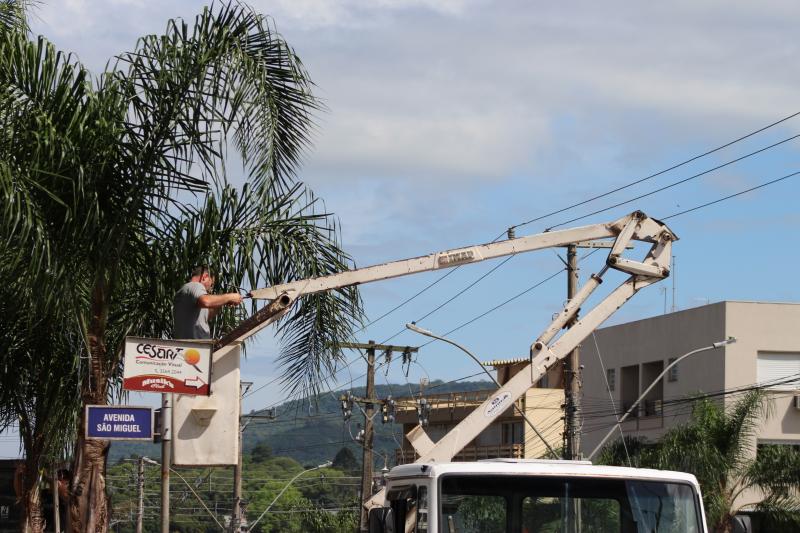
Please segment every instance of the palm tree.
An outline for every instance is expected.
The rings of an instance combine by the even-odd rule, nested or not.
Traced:
[[[790,447],[777,445],[755,445],[758,427],[772,412],[768,395],[759,388],[747,392],[726,408],[720,403],[704,397],[693,402],[692,417],[688,422],[670,429],[657,442],[648,442],[641,438],[627,438],[625,442],[618,440],[605,448],[600,461],[606,464],[615,464],[690,472],[697,477],[702,489],[705,509],[710,529],[719,533],[733,531],[734,516],[744,509],[753,509],[762,515],[773,531],[788,530],[796,531],[800,524],[800,504],[796,497],[800,484],[800,453]],[[752,501],[743,500],[745,494],[761,494]]]
[[[206,263],[220,266],[217,284],[224,287],[261,286],[345,270],[351,263],[339,244],[336,220],[320,210],[314,196],[297,181],[296,172],[312,128],[313,113],[320,109],[301,61],[265,19],[243,4],[235,3],[206,8],[191,24],[171,19],[163,35],[142,37],[132,52],[121,55],[110,70],[94,81],[75,59],[56,50],[43,37],[31,42],[22,31],[0,33],[0,260],[3,279],[15,279],[2,296],[22,295],[31,299],[17,311],[19,339],[10,344],[2,376],[0,424],[8,425],[20,410],[11,399],[25,393],[40,406],[34,425],[42,439],[59,449],[51,428],[54,421],[76,426],[70,513],[72,531],[103,531],[108,527],[104,475],[108,442],[82,439],[82,420],[72,424],[83,405],[106,403],[123,392],[119,390],[120,357],[125,335],[170,336],[172,296],[194,264]],[[294,394],[314,389],[341,356],[335,347],[361,318],[360,302],[354,289],[306,298],[276,327],[283,344],[284,385]],[[51,381],[55,374],[74,379],[75,389],[42,396],[31,386],[14,385],[16,363],[31,370],[32,380]],[[228,179],[227,153],[236,153],[245,174],[239,187]],[[228,309],[214,324],[218,332],[231,327],[243,313]],[[42,457],[23,440],[33,468]],[[47,409],[60,401],[71,417]],[[58,350],[45,348],[58,341]]]
[[[30,8],[31,2],[27,0],[0,0],[0,32],[13,31],[27,31],[28,27],[27,20],[27,12]]]

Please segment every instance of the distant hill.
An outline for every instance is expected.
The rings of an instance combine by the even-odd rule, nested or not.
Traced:
[[[274,420],[250,419],[244,433],[243,446],[245,453],[249,453],[257,444],[267,444],[275,455],[291,457],[302,464],[319,464],[327,460],[331,460],[342,447],[349,447],[359,461],[363,452],[360,445],[352,440],[358,432],[359,424],[363,423],[363,416],[355,407],[348,427],[343,420],[339,397],[347,391],[343,390],[328,394],[324,394],[314,399],[291,400],[276,406]],[[374,445],[376,465],[380,466],[380,456],[388,457],[388,467],[393,465],[394,449],[399,447],[402,440],[402,427],[398,424],[382,424],[379,413],[374,419],[375,435]],[[160,458],[160,444],[124,442],[118,441],[112,443],[108,460],[113,463],[133,455],[146,455],[153,458]],[[437,380],[428,384],[424,390],[437,394],[491,389],[495,387],[490,381],[478,381],[450,383]],[[394,384],[390,385],[376,385],[377,398],[396,397],[407,397],[419,394],[419,386]],[[357,396],[365,396],[365,387],[355,387],[350,391]],[[250,415],[265,416],[267,411],[250,411]]]

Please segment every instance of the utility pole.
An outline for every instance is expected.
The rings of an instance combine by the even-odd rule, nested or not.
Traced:
[[[246,423],[243,426],[240,415],[238,426],[238,458],[237,463],[234,467],[233,496],[233,503],[230,533],[238,533],[241,529],[243,515],[242,511],[243,507],[242,500],[242,463],[243,452],[242,448],[243,442],[243,433]],[[241,403],[243,397],[252,385],[252,382],[240,382],[240,414],[241,412]]]
[[[564,378],[563,382],[565,394],[564,413],[563,459],[572,460],[577,460],[581,458],[580,445],[580,409],[581,371],[579,346],[576,346],[564,361]],[[559,256],[567,269],[567,299],[572,300],[576,295],[579,285],[578,249],[610,249],[615,244],[611,241],[596,240],[598,241],[582,241],[567,245],[567,258],[566,262]],[[565,325],[566,329],[571,327],[578,321],[578,315],[576,311],[574,319]],[[632,249],[632,245],[625,248]]]
[[[364,405],[363,409],[365,414],[362,465],[361,503],[372,497],[373,451],[374,431],[373,420],[375,412],[375,404],[379,402],[375,394],[374,376],[375,372],[375,354],[377,349],[386,353],[387,361],[391,359],[392,352],[397,351],[403,353],[404,360],[410,361],[411,353],[416,353],[419,349],[406,346],[398,346],[377,344],[371,340],[367,344],[361,343],[343,343],[338,346],[341,348],[366,350],[367,372],[366,398],[347,397],[354,401]],[[362,505],[359,532],[368,532],[368,515]]]
[[[137,510],[136,533],[143,533],[144,498],[144,458],[140,457],[138,460],[138,466],[137,470],[138,476],[137,480],[138,492],[138,505]]]
[[[579,348],[575,347],[566,359],[564,375],[565,399],[565,417],[564,450],[563,458],[570,460],[580,459],[580,448],[579,419],[578,412],[580,408],[580,355]],[[572,244],[567,247],[567,297],[570,301],[576,294],[579,283],[577,246]],[[566,324],[569,329],[577,320],[577,313],[575,319]]]
[[[367,350],[367,373],[366,396],[368,400],[364,407],[365,420],[364,425],[364,437],[362,463],[361,503],[372,497],[373,446],[374,433],[373,422],[374,404],[370,401],[375,398],[375,386],[374,382],[375,364],[375,342],[370,340]],[[368,517],[367,512],[362,505],[360,524],[360,529],[363,533],[368,531]]]
[[[170,513],[170,475],[171,459],[172,405],[172,394],[165,392],[162,396],[161,425],[161,437],[162,441],[161,458],[161,533],[169,533]]]
[[[580,407],[580,354],[579,345],[573,349],[565,360],[564,382],[565,390],[565,417],[564,450],[563,458],[569,460],[580,460],[580,419],[579,415]],[[567,245],[567,299],[571,300],[575,295],[579,286],[579,273],[577,248],[575,244]],[[566,501],[567,508],[565,513],[567,533],[576,533],[581,530],[580,517],[581,512],[579,500],[571,498]],[[578,319],[577,311],[574,319],[567,323],[567,328],[572,327]]]

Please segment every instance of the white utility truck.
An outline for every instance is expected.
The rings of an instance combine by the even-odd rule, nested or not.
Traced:
[[[706,531],[699,489],[693,475],[637,469],[594,466],[587,462],[505,461],[451,463],[453,458],[529,389],[639,290],[668,277],[672,243],[678,239],[666,225],[637,211],[615,221],[460,248],[251,291],[252,298],[271,301],[216,344],[217,348],[245,339],[285,313],[300,296],[412,274],[436,270],[540,249],[578,244],[586,247],[599,240],[613,240],[604,268],[589,278],[530,347],[530,363],[435,444],[419,425],[406,435],[419,457],[415,463],[396,467],[389,473],[387,487],[363,503],[370,512],[371,531],[447,533],[482,532],[562,532],[677,533]],[[589,310],[586,303],[610,269],[622,272],[628,276]],[[633,260],[622,256],[626,249],[637,243],[646,245],[643,260]]]

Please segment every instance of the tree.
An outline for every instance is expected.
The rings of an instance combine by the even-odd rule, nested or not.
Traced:
[[[727,408],[707,398],[695,401],[690,421],[669,430],[657,441],[651,443],[639,438],[615,441],[603,450],[601,463],[628,465],[628,455],[633,466],[690,472],[697,477],[702,489],[705,509],[709,526],[713,531],[729,533],[733,530],[734,517],[744,507],[753,507],[764,515],[766,521],[777,527],[788,527],[795,531],[800,525],[800,502],[795,498],[800,485],[800,454],[791,447],[772,445],[754,447],[758,426],[772,413],[769,398],[762,390],[758,389],[746,393]],[[763,497],[758,501],[741,501],[740,496],[752,489],[759,489]]]
[[[2,383],[12,383],[19,368],[32,368],[31,380],[62,377],[70,392],[26,390],[36,399],[36,427],[76,420],[85,404],[102,404],[121,395],[119,380],[122,347],[126,334],[168,338],[171,331],[171,297],[193,265],[204,263],[218,266],[217,284],[222,287],[261,286],[340,271],[351,266],[337,239],[336,220],[318,210],[314,196],[297,181],[296,172],[303,151],[308,145],[313,112],[320,109],[300,60],[265,19],[243,4],[233,3],[205,9],[192,24],[171,19],[163,36],[146,36],[96,80],[73,58],[58,51],[42,37],[32,43],[21,30],[0,33],[0,274],[12,282],[2,296],[12,303],[28,297],[4,361]],[[280,358],[289,392],[313,391],[341,356],[336,347],[362,315],[355,289],[304,298],[276,328],[284,346]],[[70,512],[72,531],[106,531],[108,514],[104,476],[108,442],[83,439],[81,422],[75,440]],[[7,425],[23,408],[14,404],[11,388],[1,396],[0,423]],[[227,153],[237,153],[244,171],[243,185],[236,187],[228,180]],[[215,321],[215,334],[231,327],[243,314],[230,308]],[[40,452],[23,438],[26,456],[32,459]],[[58,450],[51,429],[39,434]],[[70,417],[52,408],[62,402]]]
[[[270,446],[265,443],[258,443],[252,450],[250,455],[253,462],[258,463],[262,463],[272,457],[272,450]]]
[[[360,470],[360,466],[351,449],[345,446],[338,451],[333,460],[333,467],[348,472],[354,472]]]

